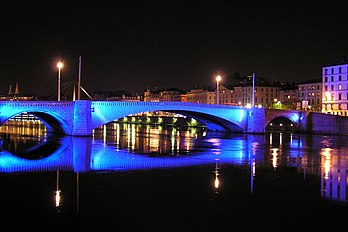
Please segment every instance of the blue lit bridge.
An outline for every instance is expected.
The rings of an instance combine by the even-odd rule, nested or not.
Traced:
[[[48,131],[75,136],[91,136],[94,129],[120,118],[133,114],[145,112],[163,111],[177,113],[194,118],[199,122],[207,126],[208,130],[213,130],[246,133],[264,133],[267,125],[275,119],[280,118],[288,121],[301,130],[315,130],[334,131],[341,128],[346,123],[343,119],[341,123],[331,124],[338,121],[334,118],[330,118],[331,115],[317,113],[316,115],[310,117],[307,112],[280,110],[270,110],[262,108],[247,108],[235,106],[205,104],[181,102],[135,102],[78,100],[76,101],[0,101],[0,126],[13,117],[23,113],[28,113],[34,115],[44,122]],[[320,124],[316,125],[312,122],[321,120]],[[332,123],[327,127],[322,127],[328,122]]]

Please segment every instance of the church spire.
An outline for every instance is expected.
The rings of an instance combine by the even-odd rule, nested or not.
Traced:
[[[17,80],[15,88],[15,93],[13,94],[18,95],[19,95],[19,91],[18,82]]]
[[[10,83],[9,88],[8,94],[9,96],[12,95],[12,85]]]

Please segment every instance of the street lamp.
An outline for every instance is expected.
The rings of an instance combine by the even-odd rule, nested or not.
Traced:
[[[63,66],[63,64],[60,60],[57,64],[58,70],[58,101],[60,101],[60,75],[61,69]]]
[[[216,78],[217,85],[216,90],[216,104],[219,104],[219,82],[221,81],[221,77],[219,74]]]

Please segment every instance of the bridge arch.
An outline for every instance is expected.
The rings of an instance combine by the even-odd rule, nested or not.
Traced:
[[[273,119],[266,125],[266,131],[291,131],[298,130],[298,124],[291,119],[290,117],[281,116]]]
[[[235,132],[241,132],[246,131],[247,125],[247,113],[245,108],[241,107],[234,107],[223,105],[215,105],[181,102],[104,102],[93,101],[91,104],[92,110],[92,129],[96,128],[107,123],[126,116],[143,112],[149,112],[160,111],[177,113],[194,118],[198,121],[206,125],[208,130],[219,130]]]
[[[275,123],[276,124],[278,123],[278,125],[274,125],[275,126],[280,126],[280,123],[282,123],[286,125],[289,125],[295,129],[299,129],[300,114],[298,111],[290,110],[270,110],[270,109],[266,111],[265,116],[265,126],[266,130],[271,128],[270,127],[271,123]],[[292,126],[290,125],[291,123],[292,125]]]
[[[167,111],[169,112],[181,114],[195,119],[202,124],[206,126],[208,130],[215,131],[238,132],[243,132],[243,128],[242,128],[236,124],[222,118],[207,114],[202,113],[200,112],[186,111],[174,110],[170,110],[172,111]]]
[[[25,113],[33,115],[43,122],[47,129],[47,131],[56,133],[61,134],[71,134],[71,130],[69,127],[67,122],[62,118],[58,115],[53,112],[40,111],[20,110],[18,111],[14,111],[14,113],[10,114],[8,114],[6,118],[2,119],[0,122],[0,126],[7,122],[12,118],[18,115],[24,114]]]

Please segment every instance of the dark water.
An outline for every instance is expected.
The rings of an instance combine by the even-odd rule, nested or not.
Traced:
[[[112,123],[95,130],[93,138],[58,137],[47,134],[41,126],[24,124],[1,127],[2,137],[2,149],[0,154],[1,216],[4,227],[16,231],[205,231],[237,231],[254,229],[268,231],[328,230],[333,231],[339,228],[346,228],[348,217],[347,178],[348,150],[347,137],[316,135],[301,135],[282,133],[255,135],[213,133],[194,128],[186,131],[179,131],[174,128],[166,128]],[[59,201],[55,198],[59,195]]]

